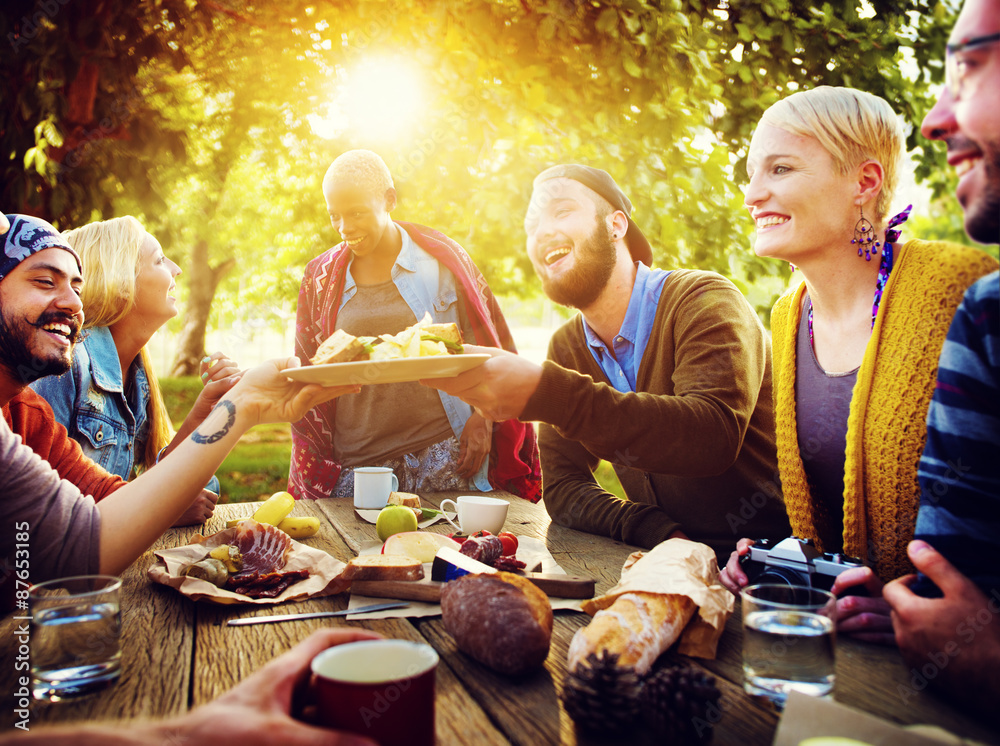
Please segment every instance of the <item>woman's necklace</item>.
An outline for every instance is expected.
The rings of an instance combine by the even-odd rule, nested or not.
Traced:
[[[912,204],[889,220],[885,234],[885,240],[881,254],[880,264],[877,278],[871,317],[871,328],[874,328],[875,323],[883,293],[893,267],[893,245],[899,238],[901,231],[894,228],[905,222],[908,218],[912,209]],[[814,349],[813,314],[813,308],[811,299],[809,299],[807,319],[810,344]]]

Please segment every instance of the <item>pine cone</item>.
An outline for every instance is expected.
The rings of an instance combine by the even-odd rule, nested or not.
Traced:
[[[689,664],[685,664],[662,669],[647,676],[643,683],[640,701],[646,721],[657,734],[678,743],[687,744],[704,744],[710,742],[712,735],[712,723],[718,719],[718,701],[721,695],[715,684],[715,679]]]
[[[639,697],[642,685],[640,678],[631,667],[617,667],[618,655],[604,651],[599,655],[591,653],[584,662],[568,675],[563,688],[563,702],[568,713],[579,727],[600,732],[606,732],[633,728],[639,710]]]

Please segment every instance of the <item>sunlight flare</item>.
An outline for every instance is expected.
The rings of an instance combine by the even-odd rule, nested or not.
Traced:
[[[379,141],[390,141],[398,139],[408,131],[415,128],[415,121],[424,103],[423,81],[419,69],[412,62],[399,58],[371,58],[348,70],[343,70],[338,76],[337,92],[323,115],[313,114],[307,117],[314,132],[319,136],[330,139],[341,136],[348,131]]]

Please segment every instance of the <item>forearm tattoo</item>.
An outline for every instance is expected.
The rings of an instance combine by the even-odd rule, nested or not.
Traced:
[[[225,408],[228,412],[228,417],[226,423],[210,435],[203,435],[198,432],[201,426],[194,431],[191,437],[196,443],[203,444],[212,444],[217,442],[227,435],[235,422],[236,414],[236,409],[233,403],[225,399],[219,401],[202,424],[202,426],[209,424],[213,417],[217,420],[222,418],[215,416],[218,411],[221,415],[221,408]]]

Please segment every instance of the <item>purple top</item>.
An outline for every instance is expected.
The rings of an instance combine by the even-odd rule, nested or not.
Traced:
[[[844,475],[846,456],[846,440],[849,412],[858,369],[845,373],[826,373],[816,358],[807,328],[807,320],[804,313],[799,326],[796,344],[796,420],[799,450],[810,487],[821,515],[817,521],[817,530],[826,552],[841,551],[843,544]]]
[[[94,574],[99,573],[100,514],[92,497],[83,496],[75,485],[60,478],[57,473],[14,434],[4,420],[0,417],[0,523],[4,528],[0,533],[0,562],[12,570],[3,584],[5,592],[0,597],[0,615],[9,610],[14,589],[25,590],[27,585],[73,575]]]

